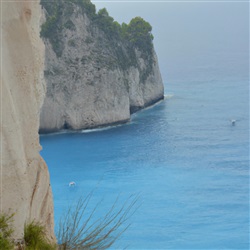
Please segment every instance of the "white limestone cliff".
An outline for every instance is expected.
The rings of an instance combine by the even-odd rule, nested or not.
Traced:
[[[33,220],[38,221],[45,225],[48,235],[53,240],[55,240],[54,231],[53,205],[52,195],[48,170],[46,164],[39,153],[41,149],[38,132],[39,124],[39,115],[45,94],[45,85],[43,77],[44,61],[44,45],[39,36],[41,9],[39,1],[23,1],[7,1],[1,2],[1,76],[1,173],[0,192],[1,212],[6,213],[15,213],[14,220],[15,238],[22,238],[23,234],[24,224]]]
[[[76,130],[96,127],[119,123],[123,123],[129,121],[131,113],[155,103],[164,98],[164,90],[156,54],[153,49],[150,60],[140,51],[134,48],[129,49],[121,42],[117,41],[108,35],[101,29],[76,4],[63,2],[60,6],[60,20],[56,26],[61,28],[53,32],[53,36],[54,47],[50,39],[44,39],[46,48],[45,59],[45,76],[47,84],[47,92],[41,114],[40,125],[40,132],[44,133],[56,131],[63,129],[72,129]]]

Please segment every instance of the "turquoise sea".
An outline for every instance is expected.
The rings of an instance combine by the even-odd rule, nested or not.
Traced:
[[[190,74],[175,81],[165,83],[166,91],[165,100],[151,108],[139,112],[133,115],[130,123],[123,125],[100,130],[61,133],[40,136],[43,149],[40,154],[45,158],[49,168],[54,199],[56,226],[63,213],[78,198],[86,195],[94,188],[94,193],[88,209],[93,209],[98,202],[102,200],[96,215],[102,217],[118,196],[121,203],[131,195],[138,195],[140,206],[130,219],[131,225],[113,248],[144,249],[249,249],[249,121],[248,78],[234,72],[216,72],[216,67],[205,66],[194,69]],[[77,182],[75,187],[68,187],[71,181]],[[236,120],[235,126],[231,122],[232,118]]]

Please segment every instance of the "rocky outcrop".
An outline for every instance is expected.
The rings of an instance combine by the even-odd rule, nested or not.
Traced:
[[[10,213],[15,213],[14,220],[15,238],[22,238],[23,234],[24,224],[33,220],[39,221],[45,225],[48,233],[52,240],[55,240],[54,231],[53,206],[49,175],[47,167],[39,152],[41,149],[38,132],[39,124],[39,113],[45,94],[45,86],[43,77],[44,59],[44,45],[39,37],[40,26],[39,19],[41,15],[41,8],[38,2],[21,0],[23,1],[10,2],[6,1],[1,3],[2,10],[1,23],[1,62],[2,60],[1,69],[1,173],[0,192],[1,212]]]
[[[130,41],[136,41],[131,38],[130,33],[126,36],[122,34],[122,28],[103,10],[96,14],[93,5],[86,0],[78,1],[63,1],[57,0],[57,5],[43,4],[45,13],[47,17],[47,22],[45,26],[44,39],[46,50],[46,57],[45,75],[47,83],[47,92],[41,114],[40,125],[40,132],[51,132],[63,129],[72,129],[76,130],[127,122],[130,118],[131,113],[150,105],[162,99],[164,90],[157,59],[151,39],[143,48]],[[142,42],[150,38],[149,31]],[[121,39],[122,35],[126,38]]]

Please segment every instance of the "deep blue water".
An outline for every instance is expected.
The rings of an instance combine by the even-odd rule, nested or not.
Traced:
[[[249,249],[249,136],[248,81],[243,79],[212,79],[189,81],[182,80],[168,84],[166,90],[167,98],[162,102],[154,107],[135,114],[129,124],[95,132],[69,133],[41,136],[41,143],[43,147],[41,154],[45,159],[49,168],[54,198],[56,224],[64,211],[72,201],[96,188],[89,209],[102,199],[100,216],[111,206],[118,194],[121,200],[132,194],[139,194],[139,201],[141,205],[134,215],[130,218],[131,226],[123,235],[117,245],[131,249]],[[77,184],[75,188],[69,188],[68,183],[74,180]],[[237,119],[235,126],[231,125],[230,119]]]

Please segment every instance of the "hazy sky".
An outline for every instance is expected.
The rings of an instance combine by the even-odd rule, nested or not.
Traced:
[[[133,17],[141,16],[153,26],[154,44],[157,53],[164,82],[171,82],[178,81],[179,75],[188,77],[190,69],[199,67],[203,69],[210,66],[218,67],[231,74],[238,74],[247,77],[248,73],[248,59],[249,53],[248,49],[249,39],[249,3],[238,1],[216,2],[202,1],[162,2],[158,1],[145,2],[131,1],[124,2],[118,1],[114,2],[100,1],[93,1],[97,9],[106,7],[110,15],[119,23],[124,22],[128,23]]]

